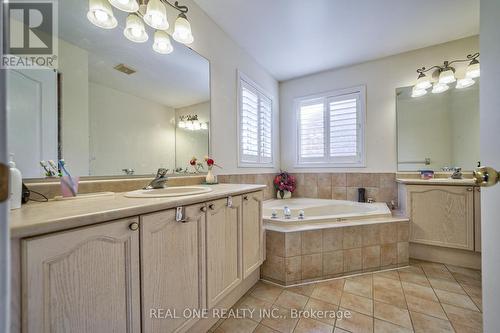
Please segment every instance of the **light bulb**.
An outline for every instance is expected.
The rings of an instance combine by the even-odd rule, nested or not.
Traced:
[[[167,18],[166,9],[164,5],[162,4],[160,0],[149,0],[146,8],[146,12],[143,17],[145,23],[153,28],[159,30],[168,30],[169,24]]]
[[[208,123],[201,123],[201,129],[206,130],[208,129]]]
[[[193,123],[191,122],[187,122],[186,127],[188,130],[193,130]]]
[[[456,88],[459,89],[463,89],[471,86],[475,84],[475,82],[473,79],[466,77],[467,78],[460,79],[457,81]]]
[[[134,14],[129,14],[126,20],[126,27],[124,31],[124,34],[126,38],[133,42],[142,43],[148,41],[148,36],[145,29],[143,22],[138,15]]]
[[[201,129],[201,124],[199,123],[194,123],[193,126],[193,130],[194,130],[196,131]]]
[[[451,67],[448,67],[441,71],[440,75],[439,76],[439,84],[443,84],[446,85],[455,82],[456,80],[454,73],[454,72]]]
[[[116,19],[113,14],[112,9],[108,1],[104,0],[89,0],[89,10],[87,13],[87,17],[90,22],[95,25],[101,28],[108,29],[112,29],[116,27],[118,23]]]
[[[414,98],[423,96],[427,94],[427,90],[423,89],[417,89],[415,86],[412,90],[412,95],[410,95]]]
[[[449,86],[445,84],[437,83],[436,82],[433,86],[432,93],[434,94],[438,94],[447,91],[449,88]]]
[[[167,33],[163,31],[157,30],[154,35],[154,37],[153,50],[161,54],[168,54],[172,52],[173,51],[173,47],[171,43],[170,38]]]
[[[173,38],[177,41],[184,44],[191,44],[194,40],[192,33],[190,24],[185,14],[181,13],[182,14],[179,14],[175,22],[175,26],[173,34]]]
[[[430,83],[430,79],[425,75],[426,74],[420,73],[418,77],[416,82],[415,87],[418,90],[424,90],[429,88],[433,85]]]
[[[467,68],[466,73],[466,77],[471,79],[480,77],[480,63],[475,58],[469,65]]]
[[[114,7],[122,11],[133,13],[131,12],[137,12],[139,9],[139,5],[137,1],[138,0],[109,0],[110,4]]]
[[[186,128],[186,123],[183,121],[179,121],[178,126],[180,128]]]

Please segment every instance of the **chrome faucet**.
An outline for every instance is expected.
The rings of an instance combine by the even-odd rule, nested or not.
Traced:
[[[166,187],[166,183],[168,179],[167,174],[169,170],[170,169],[163,168],[159,168],[156,175],[155,179],[154,179],[143,189],[159,189],[164,188]]]

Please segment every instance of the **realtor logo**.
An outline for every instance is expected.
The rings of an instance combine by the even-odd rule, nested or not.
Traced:
[[[57,5],[56,0],[12,0],[3,4],[4,8],[4,12],[2,44],[2,60],[0,66],[2,68],[15,68],[19,69],[38,68],[57,68],[57,13],[56,9]]]

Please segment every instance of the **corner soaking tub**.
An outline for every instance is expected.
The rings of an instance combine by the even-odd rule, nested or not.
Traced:
[[[269,200],[264,202],[263,207],[263,217],[267,229],[281,231],[292,231],[316,229],[329,228],[339,226],[356,225],[374,223],[381,223],[392,222],[400,219],[395,219],[392,214],[386,203],[360,203],[351,201],[318,199],[300,198],[277,200]],[[284,215],[285,206],[289,208],[291,212],[291,217],[287,219]],[[305,214],[302,219],[298,217],[301,210]],[[277,216],[272,216],[274,211]]]

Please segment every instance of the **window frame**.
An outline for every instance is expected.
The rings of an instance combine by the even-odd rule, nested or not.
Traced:
[[[366,167],[366,109],[366,85],[361,85],[348,88],[329,91],[321,93],[304,96],[294,99],[294,109],[296,132],[295,151],[296,155],[294,168],[310,168],[314,167],[321,168],[362,168]],[[335,157],[330,157],[330,118],[329,101],[334,100],[342,100],[343,96],[356,95],[357,103],[357,119],[358,129],[357,136],[358,156],[353,158],[347,157],[343,158]],[[325,156],[322,158],[302,159],[300,154],[301,150],[300,129],[300,110],[304,103],[313,100],[323,100],[324,147]]]
[[[275,133],[274,100],[269,93],[268,93],[245,74],[238,70],[237,71],[237,145],[238,167],[245,168],[271,168],[275,166],[275,139],[274,135]],[[270,102],[271,124],[270,130],[271,146],[271,156],[269,160],[262,161],[260,146],[258,148],[258,156],[255,162],[245,161],[243,159],[241,135],[242,101],[242,90],[243,86],[242,82],[244,82],[259,95],[259,100],[258,115],[260,112],[260,101],[261,97],[267,98]],[[260,120],[258,124],[257,132],[260,133]]]

